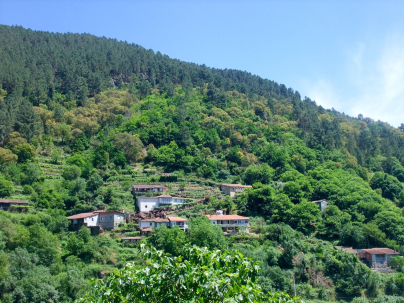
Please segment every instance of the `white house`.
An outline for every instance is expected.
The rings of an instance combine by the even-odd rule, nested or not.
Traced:
[[[188,223],[189,220],[184,218],[178,217],[168,217],[168,218],[170,222],[170,227],[172,228],[176,226],[180,227],[179,228],[184,230],[189,228]]]
[[[68,218],[73,229],[78,229],[83,225],[87,227],[96,226],[100,226],[102,229],[107,230],[114,229],[118,227],[120,223],[125,222],[125,215],[117,211],[93,211],[95,212],[82,213],[67,217]]]
[[[151,229],[165,225],[169,228],[174,228],[172,227],[178,226],[179,228],[184,230],[188,228],[188,220],[183,218],[177,217],[169,217],[165,218],[156,218],[144,219],[139,222],[139,226],[141,230],[149,229],[150,228]]]
[[[152,210],[156,207],[165,206],[167,206],[184,203],[185,198],[177,197],[173,197],[170,195],[166,194],[155,197],[137,197],[137,205],[139,209],[140,212],[148,212]]]
[[[249,219],[250,218],[237,215],[224,215],[217,211],[215,215],[207,215],[207,216],[211,221],[214,225],[217,225],[222,228],[223,231],[236,230],[243,231],[248,233],[249,231]]]
[[[250,185],[232,184],[221,184],[221,189],[225,194],[231,196],[229,197],[233,197],[237,194],[235,193],[240,193],[244,191],[245,188],[252,188],[252,186]]]
[[[72,225],[76,225],[93,226],[97,226],[99,217],[98,213],[90,212],[88,213],[82,213],[74,215],[67,217]]]

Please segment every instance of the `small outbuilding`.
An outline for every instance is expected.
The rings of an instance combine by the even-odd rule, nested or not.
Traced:
[[[27,206],[29,205],[28,201],[22,200],[16,200],[4,199],[0,199],[0,210],[9,211],[11,207],[16,206]]]
[[[364,257],[371,268],[381,268],[385,267],[390,266],[391,261],[391,257],[399,256],[398,252],[392,249],[388,248],[373,248],[369,249],[361,249],[364,253]]]
[[[326,199],[321,199],[323,200],[319,200],[313,201],[311,202],[317,204],[321,212],[324,213],[325,209],[328,207],[328,203]]]
[[[243,192],[245,188],[252,188],[252,186],[250,185],[232,184],[221,184],[221,189],[223,193],[230,196],[230,197],[234,197],[237,193],[239,193]]]

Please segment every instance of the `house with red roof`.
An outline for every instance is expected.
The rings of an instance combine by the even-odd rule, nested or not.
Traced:
[[[216,215],[205,215],[211,220],[212,224],[216,225],[222,228],[223,231],[238,231],[249,232],[249,218],[247,217],[242,216],[238,215],[226,215],[221,211],[216,211]]]
[[[362,255],[368,264],[371,268],[386,268],[384,267],[390,266],[391,261],[391,257],[398,256],[400,256],[398,252],[392,249],[388,248],[372,248],[370,249],[361,249]]]

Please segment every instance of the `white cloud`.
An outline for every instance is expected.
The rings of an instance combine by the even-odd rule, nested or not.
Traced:
[[[347,53],[347,63],[344,72],[345,79],[338,86],[338,91],[331,80],[322,79],[306,84],[306,90],[309,97],[326,108],[334,107],[336,110],[343,111],[352,116],[356,116],[360,113],[375,120],[381,120],[387,122],[396,127],[404,122],[404,40],[402,36],[396,35],[392,35],[382,43],[378,48],[370,47],[361,42],[354,50]]]
[[[307,85],[308,89],[308,96],[311,100],[315,100],[317,104],[322,106],[325,108],[330,109],[340,104],[340,100],[335,91],[332,84],[328,81],[324,79],[320,79],[314,83]]]

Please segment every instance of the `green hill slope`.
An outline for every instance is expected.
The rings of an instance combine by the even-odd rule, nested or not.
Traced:
[[[90,211],[104,205],[107,209],[135,211],[134,200],[129,190],[133,183],[165,183],[172,194],[186,196],[188,205],[177,214],[196,220],[193,227],[203,226],[198,217],[218,209],[250,216],[254,236],[242,235],[225,239],[225,243],[209,248],[236,249],[262,264],[259,282],[264,291],[282,290],[292,294],[292,270],[296,277],[299,295],[308,299],[328,300],[355,297],[365,293],[370,299],[382,295],[402,295],[404,289],[402,267],[396,266],[399,273],[383,275],[373,272],[354,256],[335,249],[335,245],[363,248],[384,246],[402,250],[404,228],[404,133],[382,122],[363,117],[352,118],[333,110],[325,110],[307,98],[301,100],[299,93],[273,82],[241,71],[213,69],[173,59],[135,45],[85,34],[58,34],[26,30],[20,27],[0,26],[0,197],[30,200],[31,208],[26,214],[0,214],[0,267],[0,297],[7,302],[30,302],[39,302],[45,298],[68,302],[83,295],[88,280],[132,260],[141,265],[143,261],[138,249],[119,241],[119,231],[91,238],[84,230],[78,234],[68,233],[66,215]],[[204,244],[195,236],[156,231],[147,243],[175,254],[182,251],[182,247],[170,247],[163,243]],[[218,188],[220,183],[252,184],[252,188],[232,199],[223,195]],[[312,200],[327,199],[329,205],[323,215]],[[29,286],[35,280],[43,296],[35,298]],[[24,258],[25,273],[17,272],[22,261],[18,257]],[[129,225],[121,228],[136,233],[136,226]],[[36,240],[38,229],[44,235]],[[164,177],[161,173],[172,173],[172,177]]]

